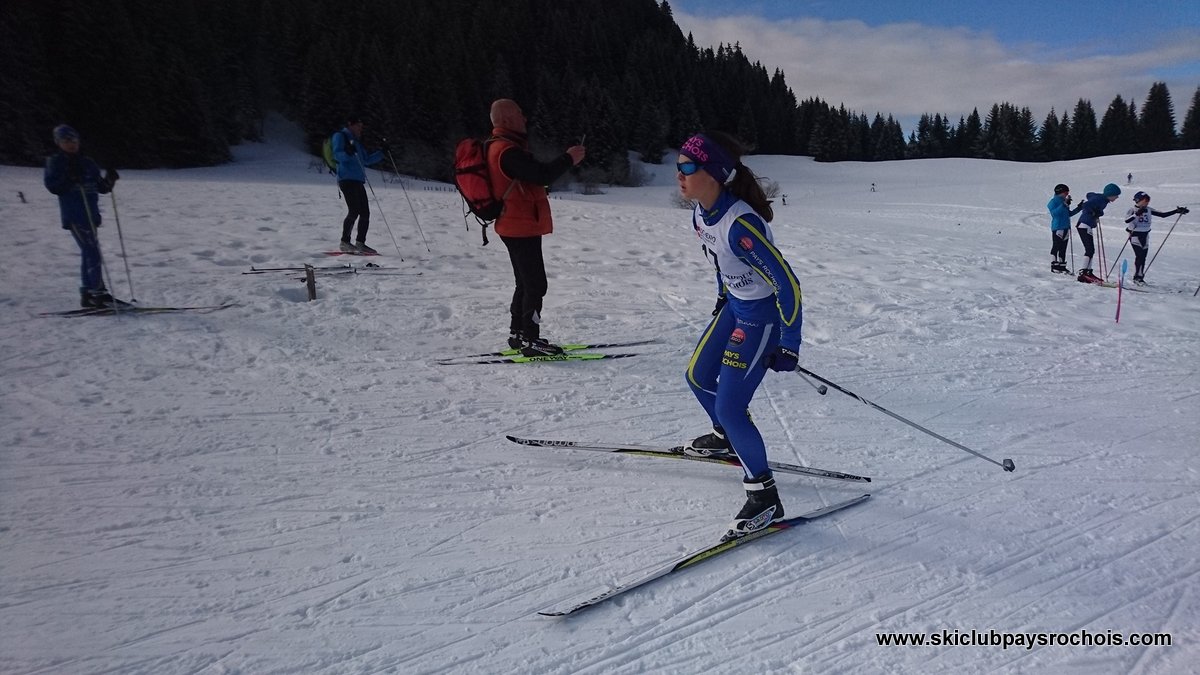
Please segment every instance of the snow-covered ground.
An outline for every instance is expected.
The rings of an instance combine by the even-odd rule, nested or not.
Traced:
[[[948,160],[821,165],[802,158],[754,157],[748,163],[783,187],[773,231],[803,283],[805,306],[804,366],[884,407],[1018,469],[1009,474],[834,391],[822,397],[798,377],[769,374],[752,407],[773,459],[873,476],[870,502],[732,552],[567,619],[541,618],[536,610],[670,559],[717,537],[743,500],[738,470],[713,465],[511,445],[503,435],[673,445],[708,429],[681,373],[714,301],[712,278],[684,211],[673,206],[670,164],[652,168],[648,187],[555,198],[556,233],[544,241],[551,286],[544,313],[548,337],[564,341],[660,338],[632,359],[551,364],[438,366],[434,357],[498,349],[506,335],[512,273],[499,240],[481,249],[477,227],[465,230],[458,196],[435,184],[409,181],[406,194],[374,173],[372,236],[383,270],[319,280],[315,303],[292,273],[242,275],[252,267],[365,263],[320,254],[336,246],[343,209],[331,177],[308,170],[309,158],[278,132],[270,144],[239,148],[231,166],[181,171],[125,171],[115,194],[136,298],[143,305],[241,304],[213,314],[70,318],[38,316],[77,303],[78,254],[36,169],[0,167],[0,218],[10,254],[0,271],[0,671],[7,673],[875,673],[1200,673],[1200,413],[1200,227],[1200,150],[1043,164]],[[1148,273],[1149,292],[1125,292],[1120,323],[1113,322],[1118,292],[1049,273],[1047,201],[1056,182],[1069,183],[1078,199],[1112,181],[1126,190],[1105,219],[1110,257],[1120,248],[1121,218],[1137,188],[1149,191],[1158,210],[1191,205]],[[880,646],[883,633],[967,634],[1171,634],[1172,646]],[[863,486],[779,474],[784,503],[793,515],[864,492]],[[130,297],[110,200],[102,196],[103,240],[116,294]],[[1174,218],[1155,221],[1152,248],[1161,243]]]

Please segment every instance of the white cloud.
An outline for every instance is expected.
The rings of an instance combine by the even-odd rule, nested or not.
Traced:
[[[1063,46],[1004,44],[989,34],[962,28],[942,28],[910,23],[870,26],[858,20],[831,21],[812,19],[770,21],[752,16],[702,18],[675,11],[674,18],[685,34],[691,33],[699,47],[738,43],[750,61],[760,61],[770,73],[779,67],[799,99],[814,97],[873,117],[875,112],[908,119],[926,112],[947,114],[953,122],[977,107],[985,117],[992,103],[1005,102],[1031,109],[1039,124],[1051,108],[1069,112],[1081,97],[1091,101],[1099,118],[1117,93],[1140,106],[1154,81],[1165,80],[1171,91],[1177,120],[1181,121],[1197,85],[1196,77],[1181,79],[1155,75],[1173,67],[1191,65],[1193,72],[1200,59],[1200,42],[1192,36],[1153,36],[1142,51],[1104,56],[1072,56],[1069,49],[1078,38],[1065,29]]]

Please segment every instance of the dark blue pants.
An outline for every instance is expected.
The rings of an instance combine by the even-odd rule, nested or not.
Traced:
[[[89,225],[70,225],[70,231],[80,249],[81,255],[81,291],[99,291],[105,289],[102,272],[102,261],[99,243],[96,237],[96,233]]]
[[[689,386],[716,426],[721,426],[742,463],[747,477],[759,476],[768,471],[764,440],[750,417],[749,404],[768,369],[763,364],[764,357],[773,352],[778,343],[779,331],[775,322],[739,318],[727,303],[712,320],[702,336],[689,362],[686,377]],[[776,313],[773,296],[760,302],[770,303],[770,308]]]

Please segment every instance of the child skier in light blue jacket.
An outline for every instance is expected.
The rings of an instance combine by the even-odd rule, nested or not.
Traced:
[[[1071,217],[1077,213],[1083,208],[1082,204],[1074,209],[1070,209],[1072,198],[1070,194],[1070,188],[1064,184],[1057,184],[1054,189],[1054,195],[1046,205],[1051,217],[1050,227],[1052,235],[1051,262],[1051,272],[1069,274],[1072,272],[1066,267],[1065,256],[1070,237]]]

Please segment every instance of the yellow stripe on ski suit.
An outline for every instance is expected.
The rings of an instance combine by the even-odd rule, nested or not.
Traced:
[[[743,217],[738,217],[735,221],[741,224],[756,238],[763,244],[779,263],[786,276],[791,289],[794,300],[794,304],[789,315],[788,311],[780,305],[779,286],[774,282],[758,268],[751,265],[765,280],[776,288],[776,297],[781,313],[781,319],[785,326],[792,326],[800,315],[802,303],[802,293],[798,282],[788,264],[779,251],[768,238]]]
[[[687,379],[696,389],[716,395],[716,391],[710,391],[705,389],[697,383],[694,377],[694,369],[698,356],[703,350],[708,341],[712,335],[713,330],[719,319],[721,314],[727,309],[723,306],[716,316],[714,316],[697,345],[688,363],[687,370]]]

